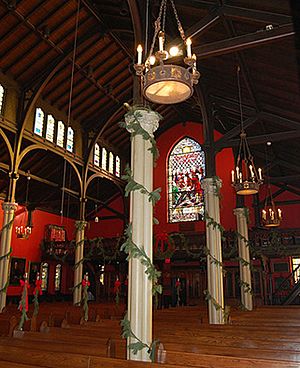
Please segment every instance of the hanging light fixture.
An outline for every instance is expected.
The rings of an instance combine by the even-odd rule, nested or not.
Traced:
[[[265,201],[265,204],[261,214],[262,223],[264,227],[277,227],[280,225],[282,218],[282,210],[278,208],[276,208],[272,195],[272,194],[269,182],[268,185],[268,189]]]
[[[137,50],[137,63],[134,65],[137,75],[141,77],[142,88],[145,98],[152,102],[160,104],[173,104],[182,102],[189,98],[193,93],[193,85],[198,83],[200,74],[197,70],[196,63],[196,55],[192,53],[192,43],[191,39],[186,37],[180,21],[175,7],[174,0],[169,0],[171,4],[181,38],[186,47],[186,57],[183,58],[183,61],[186,66],[182,66],[173,64],[166,64],[167,60],[183,54],[177,46],[170,47],[169,53],[165,48],[165,23],[167,11],[167,6],[168,0],[162,0],[160,6],[159,14],[155,24],[154,34],[149,53],[143,64],[143,49],[142,45],[138,45]],[[145,50],[147,54],[147,42],[148,28],[146,23],[146,43]],[[158,44],[158,51],[154,52],[156,41]]]
[[[273,227],[277,227],[280,225],[282,218],[282,213],[281,209],[277,208],[276,207],[273,198],[269,179],[270,175],[269,171],[268,152],[266,147],[266,166],[268,171],[268,175],[266,175],[267,179],[267,189],[264,206],[262,210],[261,215],[262,225],[265,227],[269,228]],[[269,141],[268,143],[267,141],[267,146],[270,147],[272,143]]]
[[[243,124],[243,118],[241,97],[240,76],[240,65],[237,68],[237,76],[238,86],[239,102],[240,110],[241,128],[240,141],[238,153],[236,161],[235,170],[231,170],[231,178],[232,184],[237,194],[242,195],[249,195],[258,193],[260,185],[263,183],[262,172],[261,168],[256,169],[253,158],[247,140],[246,135]]]

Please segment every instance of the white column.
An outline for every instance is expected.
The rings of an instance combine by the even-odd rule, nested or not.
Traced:
[[[244,289],[247,286],[243,286],[243,282],[244,283],[248,284],[252,289],[250,264],[250,259],[249,246],[246,244],[249,238],[248,233],[248,229],[247,218],[248,208],[237,208],[233,210],[236,217],[237,223],[237,229],[238,233],[242,235],[244,239],[238,237],[238,241],[239,257],[245,260],[249,264],[246,264],[240,261],[240,279],[242,283],[241,286],[241,301],[244,306],[247,310],[253,310],[253,301],[252,294]]]
[[[152,284],[145,273],[145,266],[142,265],[139,259],[129,259],[129,266],[128,295],[128,317],[132,331],[136,336],[146,344],[150,345],[152,341]],[[132,238],[134,243],[139,247],[143,247],[147,255],[152,261],[153,243],[153,210],[152,203],[148,201],[148,196],[137,191],[131,192],[130,203],[130,218],[132,226]],[[143,185],[150,193],[153,189],[153,156],[149,149],[152,145],[140,135],[136,135],[132,138],[131,145],[131,168],[134,180]],[[154,131],[158,128],[159,116],[152,111],[148,111],[141,108],[138,112],[140,125],[152,136]],[[144,349],[135,354],[129,349],[127,355],[128,359],[135,360],[150,361],[148,352]],[[131,133],[129,125],[132,123],[132,116],[127,114],[124,118],[127,124],[127,128]],[[129,339],[128,343],[137,341],[134,339]]]
[[[208,291],[210,295],[221,308],[217,309],[212,300],[208,300],[209,318],[209,324],[224,324],[224,317],[223,313],[224,307],[223,284],[223,279],[222,266],[213,262],[213,258],[219,262],[223,262],[222,261],[221,234],[219,230],[211,225],[206,226],[206,244],[210,254],[207,257],[207,267]],[[203,184],[205,201],[205,209],[208,216],[218,223],[220,223],[220,215],[219,198],[217,194],[221,185],[221,180],[219,179],[207,178],[203,180]]]
[[[76,264],[82,260],[84,256],[84,244],[85,228],[88,222],[84,221],[76,221],[75,223],[76,231],[75,242],[76,240],[75,253],[75,264]],[[73,304],[76,305],[80,303],[81,301],[82,286],[81,285],[83,274],[83,263],[81,262],[74,270],[74,285],[73,300]]]
[[[3,225],[3,229],[1,234],[0,253],[0,257],[1,257],[9,253],[11,246],[11,239],[13,227],[13,222],[14,214],[17,208],[17,204],[15,203],[4,202],[2,205],[4,212]],[[9,274],[9,270],[10,256],[0,259],[0,290],[2,290],[6,285],[8,281]],[[6,291],[3,290],[0,294],[0,313],[6,305]]]

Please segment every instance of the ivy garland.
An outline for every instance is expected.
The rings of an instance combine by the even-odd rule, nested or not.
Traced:
[[[133,338],[137,341],[128,345],[128,348],[132,350],[134,354],[135,354],[139,353],[137,352],[146,348],[150,358],[153,363],[155,360],[155,356],[157,345],[159,344],[159,340],[155,340],[149,345],[143,342],[135,335],[131,329],[130,322],[128,318],[127,312],[124,318],[121,322],[122,332],[122,337],[127,339],[128,338]]]
[[[162,294],[162,287],[159,283],[159,277],[161,276],[161,272],[157,270],[148,256],[143,246],[140,247],[132,241],[132,224],[129,224],[125,231],[125,235],[126,239],[121,248],[127,255],[127,260],[132,258],[139,259],[142,265],[145,266],[145,273],[150,281],[152,281],[152,293],[157,301],[157,293]],[[141,135],[144,140],[150,142],[151,146],[149,149],[153,156],[154,165],[159,155],[155,139],[140,124],[139,119],[143,118],[139,107],[131,107],[127,104],[124,105],[129,110],[125,116],[126,123],[120,123],[121,126],[127,129],[131,132],[131,139],[137,135]],[[130,322],[126,314],[121,323],[122,329],[122,336],[126,338],[132,338],[137,341],[128,345],[128,349],[132,350],[133,354],[137,354],[137,352],[146,348],[152,362],[154,361],[157,341],[153,341],[150,346],[141,341],[133,332],[131,329]],[[150,192],[141,184],[136,182],[133,178],[131,170],[128,166],[122,178],[128,182],[125,189],[125,197],[135,190],[147,196],[153,207],[160,198],[160,188]],[[157,220],[153,218],[153,222],[157,224]],[[153,111],[149,109],[146,109],[148,112]],[[162,117],[156,113],[159,118]]]

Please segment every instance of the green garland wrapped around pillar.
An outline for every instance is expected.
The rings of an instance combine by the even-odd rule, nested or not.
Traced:
[[[84,314],[84,319],[87,323],[88,319],[88,289],[90,285],[90,283],[88,279],[88,273],[86,273],[82,281],[82,303]]]
[[[21,311],[21,318],[19,323],[18,330],[23,330],[23,328],[25,321],[28,321],[29,319],[27,315],[28,309],[28,289],[30,286],[28,283],[28,275],[26,272],[24,275],[24,280],[20,280],[20,284],[23,289],[22,288],[21,300],[20,300],[18,309]]]

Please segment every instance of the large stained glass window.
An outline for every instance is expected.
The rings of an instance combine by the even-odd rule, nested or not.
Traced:
[[[100,163],[100,148],[98,144],[96,143],[94,147],[94,165],[99,167]]]
[[[46,135],[46,139],[52,142],[54,141],[54,137],[55,123],[54,117],[52,115],[48,115],[47,118]]]
[[[65,126],[63,122],[62,121],[58,121],[57,138],[56,142],[58,146],[63,147],[64,147],[64,140],[65,130]]]
[[[168,204],[169,222],[173,223],[176,222],[202,220],[204,215],[204,206],[203,191],[201,187],[201,180],[205,175],[205,156],[200,144],[191,138],[185,137],[174,146],[169,156],[168,169]]]

